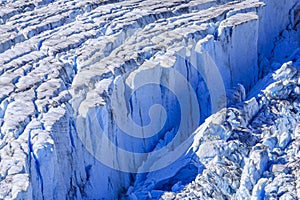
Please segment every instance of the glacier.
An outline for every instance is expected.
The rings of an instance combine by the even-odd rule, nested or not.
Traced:
[[[0,127],[0,199],[296,199],[300,198],[300,128],[299,123],[300,97],[300,2],[296,0],[273,1],[269,0],[211,0],[137,1],[93,0],[89,1],[43,0],[24,1],[16,0],[1,0],[0,5]]]

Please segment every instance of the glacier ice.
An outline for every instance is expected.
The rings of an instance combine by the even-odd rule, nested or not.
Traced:
[[[179,199],[183,198],[196,199],[205,199],[209,198],[218,199],[236,198],[237,199],[270,199],[275,198],[286,199],[297,199],[299,196],[299,145],[298,136],[294,133],[298,131],[298,125],[299,113],[293,110],[299,108],[299,99],[296,95],[286,100],[286,92],[291,96],[295,95],[293,89],[286,85],[280,89],[277,84],[272,84],[267,87],[265,91],[256,97],[248,101],[258,101],[257,108],[257,112],[250,116],[250,120],[244,113],[248,111],[243,104],[247,104],[247,101],[241,105],[238,109],[228,108],[217,113],[214,115],[227,115],[220,124],[230,124],[227,129],[228,138],[216,137],[214,135],[223,135],[222,131],[217,133],[210,132],[210,126],[214,126],[213,122],[217,117],[212,116],[196,131],[194,143],[191,149],[197,156],[204,166],[204,170],[196,176],[195,180],[184,186],[184,189],[177,193],[171,192],[164,193],[162,199]],[[299,68],[290,63],[285,63],[275,74],[282,74],[285,78],[281,76],[274,78],[274,83],[285,82],[297,87],[299,76]],[[270,96],[272,91],[276,91],[278,96]],[[243,123],[246,119],[249,123]],[[234,118],[230,116],[234,113]]]
[[[5,0],[0,3],[0,199],[179,199],[183,198],[200,199],[273,199],[300,199],[299,145],[300,131],[299,120],[300,68],[300,14],[299,0],[274,1],[270,0],[221,0],[128,1],[100,0],[83,1],[49,0],[19,1]]]

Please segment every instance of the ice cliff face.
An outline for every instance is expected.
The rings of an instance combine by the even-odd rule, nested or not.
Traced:
[[[0,199],[159,199],[189,198],[200,199],[243,199],[300,198],[299,143],[299,81],[300,5],[297,0],[273,1],[244,0],[240,1],[217,0],[173,1],[92,1],[37,0],[33,1],[0,1],[0,134]],[[225,108],[228,103],[232,108]]]
[[[183,169],[189,169],[198,167],[198,173],[194,174],[190,173],[179,173],[170,179],[175,181],[171,187],[171,192],[167,192],[162,195],[162,199],[180,199],[184,198],[195,199],[273,199],[298,199],[300,194],[299,175],[299,81],[300,74],[299,67],[299,56],[298,61],[292,65],[292,62],[286,63],[270,77],[266,77],[263,81],[268,81],[269,85],[260,93],[255,97],[240,104],[235,108],[223,109],[210,117],[195,131],[194,142],[184,159],[189,160]],[[144,189],[149,190],[149,186],[146,181],[143,186],[139,185],[134,186],[138,192],[131,194],[138,198],[142,196]],[[183,180],[189,179],[192,175],[195,179],[185,186]],[[148,181],[155,178],[160,180],[155,173],[148,175]],[[159,192],[154,188],[150,189],[150,194]],[[201,171],[199,174],[199,165]]]

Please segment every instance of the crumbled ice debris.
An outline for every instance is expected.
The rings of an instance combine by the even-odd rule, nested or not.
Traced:
[[[231,198],[242,199],[269,199],[273,198],[288,199],[296,199],[300,198],[299,182],[300,156],[299,125],[300,115],[297,111],[300,105],[298,95],[293,95],[292,89],[299,86],[298,80],[300,76],[300,72],[291,62],[285,64],[274,73],[276,83],[286,83],[281,85],[273,84],[267,86],[263,93],[257,98],[261,108],[253,114],[246,124],[240,124],[229,130],[230,134],[229,139],[224,140],[220,136],[211,141],[211,137],[205,136],[210,140],[205,140],[200,143],[194,143],[199,147],[194,149],[196,154],[204,165],[205,169],[202,173],[198,175],[192,183],[186,185],[182,191],[178,192],[166,192],[160,197],[163,199],[180,199],[184,198],[195,199],[227,199]],[[243,106],[236,112],[239,116],[246,111],[243,109],[251,109],[251,107]],[[231,124],[236,118],[228,118],[226,123]],[[207,135],[212,133],[203,131],[195,134]],[[236,130],[244,129],[242,134],[236,135]],[[226,147],[231,147],[230,153],[226,153]],[[236,169],[230,169],[233,165]],[[276,95],[271,94],[276,91]],[[267,101],[263,100],[267,96]],[[227,112],[231,112],[229,107]],[[250,138],[250,142],[246,141]]]
[[[189,1],[177,0],[167,1],[147,0],[143,1],[93,0],[35,0],[31,1],[9,0],[0,0],[0,199],[154,199],[164,198],[217,199],[241,198],[252,199],[273,198],[294,199],[300,197],[299,160],[300,129],[298,124],[300,109],[300,81],[298,69],[293,65],[300,65],[299,34],[299,0],[280,1],[270,0],[197,0]],[[184,127],[181,131],[187,136],[193,135],[186,142],[188,151],[182,155],[173,150],[174,145],[169,145],[176,135],[181,111],[187,113],[183,120]],[[140,140],[124,131],[128,127],[148,133],[145,129],[154,130],[163,127],[162,131],[152,137],[143,136]],[[148,108],[154,104],[161,104],[169,111],[167,123],[163,124],[163,110]],[[158,85],[156,89],[151,86],[135,90],[141,81],[147,82],[152,77]],[[199,104],[200,116],[196,116],[197,110],[187,93],[193,90]],[[125,103],[118,109],[113,108],[113,91],[118,90],[117,104]],[[129,125],[126,117],[131,117],[135,125],[146,125],[144,130]],[[168,146],[168,153],[148,155],[147,152],[158,151]],[[169,91],[164,85],[174,86],[169,93],[178,92],[177,98],[165,94]],[[127,123],[121,129],[114,116],[122,116],[121,121]],[[232,108],[224,108],[227,99],[232,104]],[[161,165],[165,167],[160,170],[147,171]],[[187,84],[183,84],[176,75],[183,77]],[[127,84],[120,87],[116,84],[123,81]],[[125,151],[135,156],[123,156]],[[126,103],[118,97],[126,97]],[[172,163],[177,155],[182,156]],[[177,101],[184,99],[180,106]],[[276,69],[276,73],[266,74]]]

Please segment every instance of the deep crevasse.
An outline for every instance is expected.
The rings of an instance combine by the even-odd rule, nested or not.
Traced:
[[[223,127],[221,118],[212,116],[206,121],[212,120],[210,144],[199,142],[206,139],[196,129],[210,114],[226,106],[226,93],[230,104],[237,105],[243,98],[243,87],[248,91],[256,84],[257,80],[280,66],[285,61],[296,60],[299,44],[299,5],[297,1],[276,2],[272,1],[208,1],[180,1],[164,2],[146,1],[142,2],[134,1],[115,2],[103,1],[83,2],[79,1],[67,2],[62,1],[46,2],[35,1],[32,9],[21,9],[13,2],[5,1],[2,6],[7,8],[2,13],[2,34],[11,36],[1,38],[0,70],[1,78],[0,98],[1,150],[1,198],[54,199],[113,199],[122,197],[141,198],[158,198],[166,190],[191,194],[194,182],[188,185],[195,178],[201,182],[216,170],[227,170],[217,159],[209,161],[217,152],[200,151],[207,146],[230,149],[224,153],[235,151],[238,145],[256,146],[245,142],[240,134]],[[274,180],[260,178],[269,166],[263,158],[268,157],[274,151],[255,146],[254,151],[237,152],[243,161],[225,160],[236,173],[233,177],[236,185],[212,187],[211,191],[219,191],[215,194],[231,196],[235,194],[237,198],[258,198],[265,186],[273,184]],[[246,185],[248,174],[242,170],[260,167],[250,186]],[[249,93],[253,96],[270,83],[271,78],[264,80]],[[247,121],[257,112],[258,100],[251,100]],[[289,137],[295,139],[286,130],[287,138],[276,133],[273,137],[285,144]],[[263,139],[247,130],[242,130],[256,141]],[[230,110],[223,114],[239,117],[238,111]],[[233,118],[234,126],[247,129],[249,122],[237,125]],[[254,165],[246,160],[260,156],[262,161],[254,160]],[[154,104],[164,105],[165,111],[158,106],[150,108]],[[190,146],[201,150],[187,151]],[[184,141],[184,148],[175,148]],[[211,195],[202,193],[203,198]],[[293,82],[291,77],[287,76],[288,81]],[[46,8],[41,5],[50,3]],[[242,145],[234,140],[241,140]],[[272,105],[265,110],[273,109]],[[233,142],[227,141],[230,137]]]

